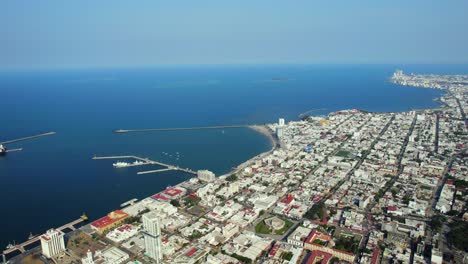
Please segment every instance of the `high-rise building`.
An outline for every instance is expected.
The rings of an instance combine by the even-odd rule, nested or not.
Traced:
[[[284,126],[285,124],[285,119],[283,118],[279,118],[278,125],[280,126]]]
[[[144,230],[143,232],[145,240],[146,254],[154,260],[154,263],[162,263],[162,257],[163,259],[161,244],[161,239],[160,220],[158,212],[150,212],[143,215],[142,220],[143,218],[143,226]]]
[[[198,170],[197,173],[198,178],[202,181],[209,182],[214,181],[216,178],[214,173],[208,170]]]
[[[276,129],[276,134],[278,139],[282,139],[283,137],[283,128],[282,126],[278,126]]]
[[[50,229],[44,234],[40,237],[42,252],[45,257],[50,258],[59,254],[65,251],[64,234],[63,232],[58,230],[52,229]]]

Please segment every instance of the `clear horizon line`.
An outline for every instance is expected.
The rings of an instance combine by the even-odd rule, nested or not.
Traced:
[[[308,63],[304,62],[298,63],[291,62],[279,63],[253,63],[245,62],[243,63],[174,63],[152,64],[105,65],[68,65],[46,66],[24,66],[0,67],[0,71],[42,70],[58,70],[87,69],[138,69],[164,67],[172,68],[173,67],[190,67],[199,66],[203,67],[216,66],[308,66],[329,65],[327,66],[338,65],[392,65],[396,66],[413,65],[468,65],[468,62],[400,62],[402,63],[394,62],[312,62]]]

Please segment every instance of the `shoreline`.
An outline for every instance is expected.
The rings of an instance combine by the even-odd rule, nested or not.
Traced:
[[[266,125],[254,125],[246,127],[256,131],[269,139],[271,146],[272,147],[268,150],[260,153],[246,160],[242,163],[238,165],[227,173],[219,176],[216,178],[221,178],[230,175],[235,174],[242,170],[249,165],[250,165],[260,158],[260,160],[267,156],[279,148],[279,141],[276,137],[275,132]],[[439,108],[446,107],[440,100],[445,94],[449,92],[448,89],[439,89],[443,91],[443,94],[439,97],[432,99],[439,104],[439,107],[422,109],[401,111],[385,112],[381,112],[367,111],[362,109],[358,109],[369,113],[391,113],[417,111],[431,110],[435,110]],[[177,186],[189,180],[184,180],[174,185]],[[335,111],[324,114],[328,117],[331,113],[338,112]],[[420,87],[408,85],[403,85],[416,88],[424,88]],[[436,89],[438,88],[425,88],[428,89]]]
[[[238,172],[254,162],[258,159],[263,159],[263,158],[279,148],[280,144],[274,133],[268,126],[269,125],[252,125],[247,128],[251,129],[264,136],[270,141],[271,147],[270,149],[264,152],[262,152],[250,158],[238,165],[233,169],[227,173],[224,174],[217,177],[218,178],[224,178],[230,175],[238,173]]]

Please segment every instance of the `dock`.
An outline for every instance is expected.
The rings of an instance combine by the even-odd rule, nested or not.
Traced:
[[[130,200],[126,202],[125,202],[120,205],[122,207],[124,207],[135,204],[135,202],[139,201],[137,200],[139,199],[135,198]]]
[[[133,159],[138,160],[143,162],[142,164],[138,164],[135,166],[142,165],[150,165],[152,164],[161,166],[166,168],[162,169],[152,170],[147,171],[137,172],[138,175],[168,171],[173,170],[186,172],[187,173],[196,175],[198,173],[188,168],[180,168],[180,167],[169,164],[164,163],[157,161],[151,160],[147,158],[142,158],[137,156],[129,155],[125,155],[123,156],[95,156],[91,159],[95,160],[116,159]]]
[[[175,131],[196,130],[201,130],[216,129],[220,129],[241,128],[246,128],[251,127],[257,125],[227,125],[223,126],[208,126],[194,127],[174,128],[160,128],[140,129],[122,129],[114,130],[114,133],[124,133],[143,132],[154,132],[171,131]]]
[[[2,252],[3,263],[6,263],[6,256],[16,251],[23,253],[26,251],[25,247],[26,247],[40,241],[40,235],[31,239],[20,244],[16,245],[12,248],[7,249]],[[56,228],[56,230],[62,231],[62,232],[67,229],[69,229],[73,231],[77,229],[74,226],[83,222],[87,220],[87,217],[83,216],[75,220],[60,227]]]
[[[47,132],[49,133],[45,133],[37,135],[30,136],[17,139],[10,140],[8,141],[0,142],[0,145],[4,145],[14,143],[16,142],[28,140],[41,137],[52,135],[56,134],[56,132]]]
[[[17,148],[15,149],[7,149],[6,151],[7,153],[11,152],[22,151],[22,148]]]
[[[174,170],[176,169],[169,168],[167,168],[165,169],[152,170],[146,171],[137,172],[138,175],[153,173],[162,172],[167,171]]]

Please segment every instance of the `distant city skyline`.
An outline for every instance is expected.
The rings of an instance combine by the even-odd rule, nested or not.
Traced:
[[[421,0],[409,1],[294,1],[195,1],[191,2],[173,1],[153,1],[145,0],[136,2],[120,1],[69,1],[47,0],[39,1],[7,0],[0,3],[0,58],[0,68],[113,67],[188,64],[307,64],[326,63],[333,64],[366,63],[373,64],[396,63],[468,63],[468,36],[464,33],[468,27],[466,13],[468,2],[460,0],[429,3]]]

